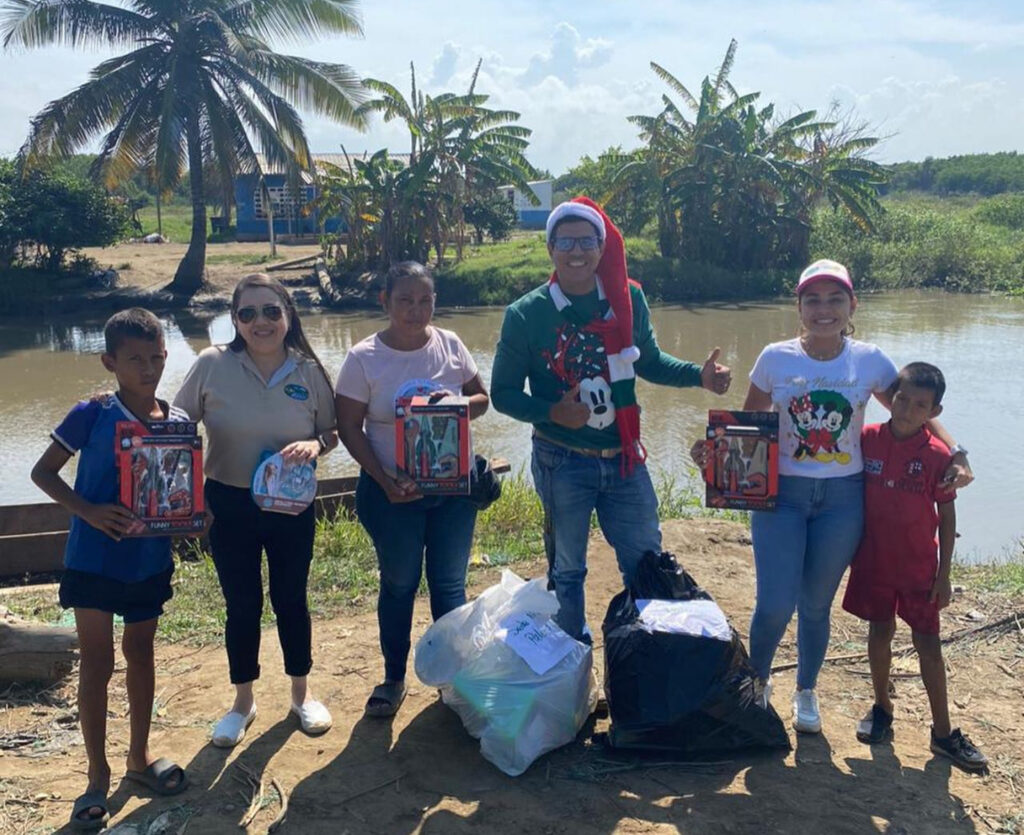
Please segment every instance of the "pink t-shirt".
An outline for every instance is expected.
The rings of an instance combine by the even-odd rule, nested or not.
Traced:
[[[337,394],[368,405],[364,427],[371,447],[383,469],[388,475],[395,476],[395,397],[427,393],[440,389],[446,389],[456,394],[462,394],[462,386],[478,375],[478,368],[466,347],[454,332],[430,326],[430,338],[422,348],[410,351],[391,349],[375,334],[354,345],[344,359],[335,388]]]

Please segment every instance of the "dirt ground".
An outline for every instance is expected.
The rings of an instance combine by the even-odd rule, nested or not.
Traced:
[[[1014,628],[948,646],[952,719],[984,749],[993,764],[989,776],[968,776],[928,752],[928,710],[913,656],[897,659],[895,744],[870,748],[855,741],[854,725],[872,704],[865,660],[828,664],[818,682],[825,728],[821,736],[790,735],[795,749],[787,755],[731,755],[708,767],[612,755],[591,741],[592,732],[607,729],[608,720],[591,720],[574,743],[543,757],[519,778],[507,777],[482,758],[474,741],[432,689],[416,683],[394,721],[364,719],[361,708],[381,669],[373,611],[315,623],[314,686],[335,714],[335,728],[321,738],[305,738],[288,712],[288,693],[275,633],[264,635],[263,676],[257,687],[258,716],[244,743],[230,753],[208,745],[211,724],[231,704],[225,657],[220,645],[198,649],[162,644],[158,649],[157,700],[152,741],[154,753],[176,757],[188,770],[192,787],[177,798],[153,799],[116,779],[123,762],[128,723],[121,665],[115,675],[108,730],[114,775],[111,830],[120,833],[236,833],[249,802],[245,772],[261,775],[267,789],[264,806],[246,831],[264,833],[281,808],[271,782],[275,778],[289,797],[284,833],[560,833],[965,833],[1021,830],[1024,786],[1024,633]],[[83,750],[75,722],[72,681],[28,701],[9,691],[0,724],[0,771],[0,832],[41,834],[62,826],[85,783]],[[702,519],[665,524],[665,543],[714,596],[745,638],[752,604],[753,576],[747,530],[734,523]],[[587,605],[591,624],[600,624],[608,601],[620,586],[611,551],[601,539],[592,541]],[[958,593],[943,623],[946,634],[977,624],[967,614],[980,610],[989,623],[1021,603],[967,590]],[[831,654],[847,655],[863,648],[864,627],[837,609]],[[773,703],[788,724],[793,669],[776,673]],[[413,639],[429,625],[428,606],[418,601]],[[776,661],[781,665],[793,659],[795,637],[791,628]],[[540,563],[518,568],[523,577],[541,573]],[[494,572],[477,582],[474,593],[497,579]],[[910,636],[901,626],[896,646],[906,646]]]
[[[187,243],[144,244],[140,243],[123,243],[115,246],[100,248],[86,248],[83,252],[104,267],[112,267],[119,272],[119,288],[131,287],[147,293],[160,290],[169,284],[187,248]],[[262,256],[269,256],[269,244],[265,242],[228,242],[207,244],[207,282],[213,292],[230,292],[242,275],[263,270],[266,264],[246,264],[247,260],[256,261]],[[278,243],[277,252],[279,261],[286,261],[320,253],[319,243],[286,244]]]

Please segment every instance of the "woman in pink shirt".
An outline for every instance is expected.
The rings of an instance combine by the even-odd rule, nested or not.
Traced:
[[[475,362],[456,333],[432,326],[435,297],[433,277],[427,268],[417,262],[401,262],[389,269],[380,302],[388,316],[388,327],[354,345],[344,361],[335,390],[339,438],[362,469],[355,498],[358,518],[373,539],[380,570],[378,618],[385,669],[385,680],[374,689],[366,705],[367,716],[388,717],[397,711],[406,695],[405,674],[410,647],[413,606],[425,560],[432,615],[435,620],[465,602],[465,579],[477,510],[467,497],[455,496],[422,496],[413,480],[395,469],[395,400],[400,397],[444,391],[468,396],[471,420],[485,413],[490,403]]]

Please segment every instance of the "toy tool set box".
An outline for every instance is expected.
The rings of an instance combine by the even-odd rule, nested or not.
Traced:
[[[779,429],[778,413],[772,412],[709,410],[706,440],[708,451],[704,473],[706,485],[706,503],[707,507],[753,510],[774,510],[778,491]]]
[[[135,421],[117,422],[115,437],[115,457],[118,471],[120,503],[132,511],[136,518],[126,536],[199,535],[205,527],[202,472],[202,441],[193,422],[173,421],[158,421],[147,424]]]
[[[267,455],[256,469],[252,480],[251,491],[254,501],[262,510],[296,515],[305,511],[314,500],[316,495],[317,485],[314,463],[300,462],[289,462],[279,453]]]
[[[424,495],[468,495],[470,491],[470,475],[473,462],[470,449],[469,402],[468,397],[449,395],[440,398],[434,396],[416,396],[396,399],[396,469],[406,474],[415,481]]]

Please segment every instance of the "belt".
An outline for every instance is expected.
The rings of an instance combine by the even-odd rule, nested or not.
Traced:
[[[589,448],[570,445],[549,436],[535,428],[534,431],[534,437],[574,453],[588,457],[607,459],[611,459],[617,457],[622,451],[621,446],[610,448]]]

